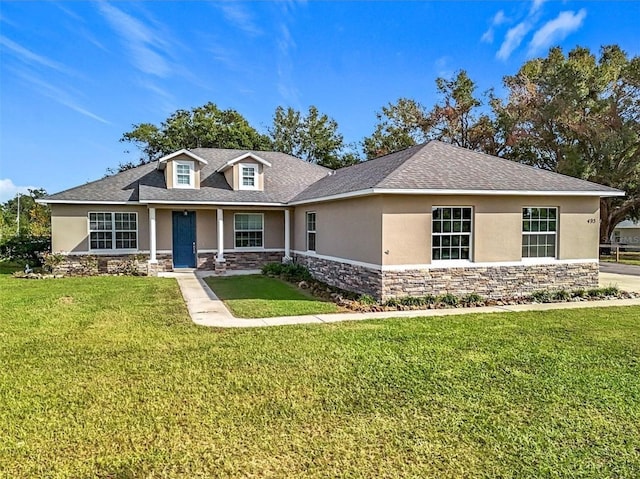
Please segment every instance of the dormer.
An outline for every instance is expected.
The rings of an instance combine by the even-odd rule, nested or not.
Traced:
[[[249,152],[241,155],[230,160],[215,171],[223,173],[228,184],[235,190],[246,190],[263,191],[264,187],[264,169],[272,164],[265,160],[254,153]]]
[[[183,149],[163,157],[158,162],[158,169],[164,172],[166,185],[168,189],[200,189],[200,172],[203,166],[207,164],[206,160],[185,149]]]

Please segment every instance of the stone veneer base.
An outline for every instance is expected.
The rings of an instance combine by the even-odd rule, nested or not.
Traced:
[[[449,293],[459,296],[471,293],[476,293],[486,298],[496,299],[518,297],[540,290],[569,290],[593,288],[598,287],[599,266],[597,262],[544,264],[534,265],[466,267],[438,268],[401,271],[383,271],[316,257],[296,254],[295,261],[306,266],[317,279],[340,288],[362,294],[367,294],[384,301],[396,297],[408,296],[439,295]]]
[[[142,275],[157,276],[158,272],[173,271],[173,262],[171,254],[157,254],[157,263],[149,263],[149,254],[109,255],[90,255],[70,254],[65,256],[63,261],[55,267],[55,273],[72,276],[87,276],[103,274],[137,274]],[[221,272],[228,270],[246,270],[259,269],[265,264],[271,262],[282,262],[283,252],[230,252],[225,254],[225,263],[216,263],[215,253],[199,253],[197,259],[197,270],[213,270]]]

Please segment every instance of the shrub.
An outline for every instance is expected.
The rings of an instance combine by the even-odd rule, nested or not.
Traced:
[[[613,285],[612,285],[605,287],[601,288],[603,296],[618,296],[620,291],[618,287]]]
[[[570,299],[571,297],[570,293],[563,289],[564,290],[559,290],[553,293],[552,295],[552,299],[556,301],[566,301]]]
[[[447,306],[449,306],[453,307],[458,306],[459,302],[459,298],[451,293],[447,293],[442,295],[437,298],[438,302]]]
[[[584,289],[578,289],[571,292],[571,293],[573,297],[581,298],[585,298],[587,295],[587,291]]]
[[[51,250],[51,241],[50,237],[46,237],[26,236],[22,235],[8,238],[0,244],[0,258],[12,261],[23,261],[28,263],[32,266],[37,266],[42,264],[41,259],[41,255]]]
[[[552,296],[550,292],[546,290],[542,290],[538,291],[534,291],[531,295],[531,300],[532,300],[539,303],[546,303],[551,302],[552,298]]]
[[[358,297],[357,301],[364,305],[372,305],[377,304],[377,303],[376,299],[371,296],[367,294],[363,294]]]
[[[467,305],[472,305],[484,302],[484,298],[480,295],[474,292],[466,295],[461,299],[462,304]]]
[[[263,275],[274,276],[280,276],[282,273],[285,265],[283,263],[273,262],[265,264],[262,268],[261,271]]]
[[[422,306],[426,304],[423,297],[407,296],[406,296],[399,299],[400,304],[407,306]]]
[[[391,307],[396,307],[401,304],[400,303],[399,299],[395,298],[389,298],[384,304],[384,306]]]
[[[592,298],[599,298],[603,296],[603,291],[599,288],[594,288],[587,290],[587,295]]]

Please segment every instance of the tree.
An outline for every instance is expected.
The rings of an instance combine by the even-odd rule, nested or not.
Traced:
[[[50,208],[46,205],[37,204],[35,201],[48,195],[44,189],[29,189],[27,195],[23,194],[19,194],[0,205],[0,236],[3,238],[14,236],[31,236],[44,237],[50,235]]]
[[[345,145],[343,137],[338,131],[338,125],[336,121],[325,114],[321,114],[315,106],[310,106],[306,116],[290,107],[286,109],[280,106],[275,109],[272,126],[268,130],[275,150],[286,153],[329,168],[338,168],[356,163],[360,161],[359,157]]]
[[[396,104],[390,104],[377,114],[378,123],[372,136],[365,138],[363,142],[367,158],[372,158],[433,139],[444,141],[462,147],[489,152],[495,152],[496,146],[492,140],[494,135],[493,123],[487,115],[478,114],[477,110],[482,106],[482,102],[474,96],[476,85],[469,77],[463,69],[452,79],[436,78],[437,91],[442,100],[429,111],[415,100],[404,98],[399,99]]]
[[[628,195],[624,198],[604,198],[601,202],[600,241],[608,242],[615,224],[629,217],[637,217],[640,213],[640,57],[629,58],[618,46],[604,46],[598,59],[587,49],[578,47],[565,56],[560,48],[552,48],[547,57],[527,61],[516,75],[505,77],[504,83],[508,90],[507,100],[492,98],[492,106],[495,113],[496,141],[502,144],[502,153],[508,158],[542,168],[600,183],[624,190]]]
[[[201,147],[249,149],[254,150],[268,150],[272,146],[268,137],[258,132],[240,113],[231,109],[221,110],[213,103],[209,102],[205,105],[188,110],[177,110],[158,126],[148,123],[134,124],[132,130],[123,134],[120,141],[134,144],[143,152],[138,165],[148,163],[174,151],[184,148],[197,148]],[[119,172],[137,166],[131,162],[120,165]]]

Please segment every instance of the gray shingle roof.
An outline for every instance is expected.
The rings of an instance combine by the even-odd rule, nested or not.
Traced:
[[[600,192],[605,196],[621,192],[613,188],[531,167],[508,160],[458,147],[437,141],[432,141],[379,158],[337,170],[329,175],[330,170],[282,153],[259,151],[252,152],[271,163],[271,167],[265,168],[264,191],[233,191],[222,174],[215,171],[226,163],[249,151],[243,150],[199,148],[190,151],[209,162],[201,171],[201,189],[167,189],[163,172],[157,169],[157,162],[148,164],[49,196],[44,201],[113,202],[141,201],[145,202],[162,201],[167,202],[284,203],[312,200],[334,195],[374,189],[395,190],[428,190],[540,192]]]
[[[382,157],[338,170],[334,174],[321,179],[299,194],[293,202],[313,199],[370,189],[386,189],[407,190],[411,189],[438,190],[549,192],[602,192],[605,196],[610,193],[615,194],[621,191],[606,186],[532,167],[508,160],[444,143],[439,141],[431,141]]]
[[[157,162],[144,165],[80,186],[48,196],[45,200],[64,201],[111,201],[116,202],[137,201],[214,202],[251,202],[286,203],[309,185],[328,174],[330,170],[304,161],[289,155],[277,152],[251,151],[273,165],[264,169],[264,191],[233,191],[226,181],[223,173],[216,173],[217,169],[227,162],[250,151],[245,150],[199,148],[190,151],[209,162],[201,170],[201,189],[167,189],[163,172],[157,170]]]

